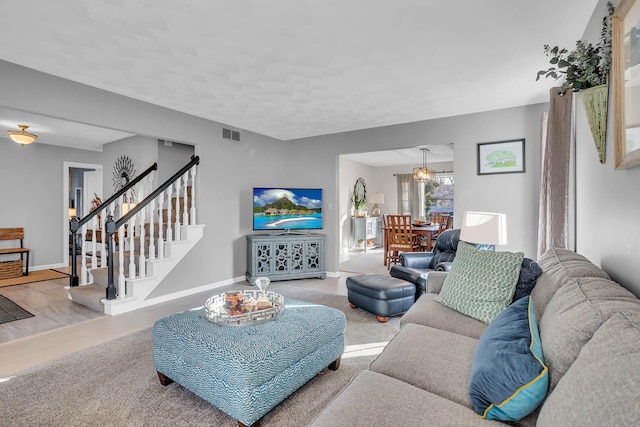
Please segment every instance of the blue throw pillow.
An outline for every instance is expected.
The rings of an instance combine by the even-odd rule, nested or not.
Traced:
[[[474,353],[469,388],[470,397],[477,414],[486,419],[507,420],[519,420],[534,411],[544,398],[548,389],[548,369],[545,365],[540,340],[534,306],[529,295],[515,302],[498,315],[486,329],[480,338]]]

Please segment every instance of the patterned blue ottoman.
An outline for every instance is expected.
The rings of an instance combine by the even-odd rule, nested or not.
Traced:
[[[154,365],[162,384],[167,385],[174,381],[199,396],[237,420],[240,426],[259,425],[260,418],[328,366],[332,370],[337,370],[344,347],[344,335],[346,320],[344,313],[337,309],[286,298],[284,313],[276,320],[252,326],[222,326],[212,323],[205,318],[203,307],[174,314],[161,319],[154,324],[152,332]]]

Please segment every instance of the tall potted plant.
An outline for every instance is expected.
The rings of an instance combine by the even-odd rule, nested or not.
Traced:
[[[595,143],[598,152],[600,163],[605,164],[605,152],[608,92],[608,79],[611,62],[611,17],[615,10],[614,6],[607,2],[608,15],[603,18],[600,38],[596,46],[582,40],[577,40],[575,50],[569,51],[564,48],[544,46],[544,53],[550,58],[550,62],[553,66],[545,70],[538,71],[536,81],[542,77],[558,79],[566,77],[561,90],[570,89],[579,93],[579,97],[582,99]]]

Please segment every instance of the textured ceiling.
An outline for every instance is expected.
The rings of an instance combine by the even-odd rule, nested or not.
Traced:
[[[547,42],[571,47],[580,38],[598,0],[460,0],[456,1],[408,0],[225,0],[67,0],[63,1],[3,0],[1,4],[4,19],[0,29],[0,58],[21,65],[131,97],[284,140],[517,106],[546,101],[552,81],[534,82],[536,72],[548,64],[541,47]]]

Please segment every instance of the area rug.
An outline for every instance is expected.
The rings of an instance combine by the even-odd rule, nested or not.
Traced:
[[[1,324],[27,318],[35,316],[22,308],[4,296],[0,295],[0,324]]]
[[[52,426],[120,425],[135,426],[237,426],[238,422],[174,382],[165,388],[160,383],[153,367],[151,330],[147,329],[73,354],[61,359],[24,371],[4,380],[0,378],[0,424],[7,426],[43,425]],[[289,297],[338,308],[347,315],[346,348],[338,371],[325,370],[275,408],[262,419],[261,426],[303,426],[308,424],[337,394],[357,372],[367,368],[369,364],[399,329],[399,318],[393,318],[386,324],[377,323],[374,315],[359,309],[351,309],[345,296],[304,290],[288,285],[272,286],[273,290]]]
[[[30,283],[47,280],[50,280],[68,277],[70,275],[51,269],[46,270],[30,271],[28,276],[21,276],[13,278],[4,279],[0,280],[0,287],[16,285]]]

